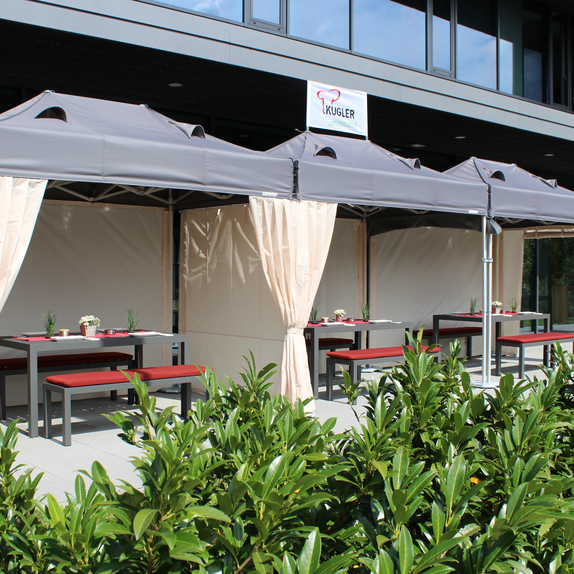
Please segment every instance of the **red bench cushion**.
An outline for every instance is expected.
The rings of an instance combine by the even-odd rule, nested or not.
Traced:
[[[545,342],[550,342],[564,340],[574,340],[574,334],[570,333],[556,332],[545,332],[541,333],[536,333],[514,336],[504,336],[497,339],[498,342],[518,343]]]
[[[46,378],[47,382],[64,387],[75,387],[110,384],[116,383],[127,382],[127,379],[121,371],[103,371],[99,372],[77,373],[51,376]],[[198,367],[191,365],[174,365],[176,366],[158,367],[125,370],[131,377],[137,372],[140,376],[141,380],[147,381],[165,379],[196,377],[201,375],[205,371],[205,367]]]
[[[328,352],[327,356],[331,358],[347,360],[364,360],[380,358],[395,357],[403,357],[403,346],[396,346],[394,347],[375,348],[367,349],[362,349],[346,351]],[[421,350],[433,353],[439,352],[439,347],[434,347],[430,351],[428,346],[423,346]],[[412,350],[411,346],[407,347]]]
[[[73,354],[67,355],[47,355],[38,357],[38,367],[52,367],[73,365],[92,364],[103,363],[112,361],[125,362],[133,360],[133,356],[127,353],[113,352],[102,352],[98,353]],[[16,358],[0,359],[0,370],[8,370],[27,369],[27,357],[20,357]]]
[[[453,328],[441,328],[439,331],[439,337],[444,337],[455,336],[462,333],[467,334],[482,334],[482,328],[478,327],[455,327]],[[423,329],[423,336],[428,337],[433,335],[433,329]]]
[[[351,346],[354,345],[354,340],[345,338],[332,338],[319,338],[319,347],[329,347],[335,345],[347,345]],[[307,347],[311,346],[310,345],[310,339],[305,339]]]

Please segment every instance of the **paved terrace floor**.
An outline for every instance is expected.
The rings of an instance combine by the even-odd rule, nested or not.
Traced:
[[[48,440],[41,436],[33,439],[29,438],[24,431],[20,433],[17,444],[17,462],[34,469],[35,473],[44,473],[39,485],[38,496],[50,493],[60,502],[66,502],[65,492],[73,493],[75,478],[80,470],[90,470],[94,461],[99,461],[116,484],[123,479],[134,485],[140,484],[129,458],[139,454],[139,449],[123,442],[118,436],[119,429],[101,414],[132,408],[121,397],[117,402],[104,398],[73,401],[72,412],[72,447],[61,446],[60,425],[54,425],[54,438]],[[324,400],[326,390],[322,387],[316,405],[317,416],[322,422],[332,417],[338,418],[335,430],[339,432],[356,424],[356,418],[340,391],[335,392],[335,400],[331,402]],[[541,363],[542,347],[528,348],[525,370],[525,375],[531,378],[535,376],[542,378],[543,374],[537,366]],[[19,427],[24,430],[27,426],[27,407],[8,407],[8,419],[3,426],[16,418],[20,419]],[[158,407],[163,408],[175,404],[175,412],[179,410],[179,395],[156,392]],[[476,382],[481,380],[481,363],[478,358],[465,363],[472,380]],[[517,358],[504,357],[502,373],[511,372],[517,376],[518,370]],[[359,398],[358,404],[354,408],[358,414],[362,414],[365,402],[364,398]],[[492,381],[497,384],[499,377],[492,376]],[[56,417],[60,407],[56,405]]]

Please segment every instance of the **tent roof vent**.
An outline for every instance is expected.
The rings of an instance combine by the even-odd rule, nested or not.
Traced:
[[[330,157],[334,159],[337,159],[337,155],[335,151],[332,147],[327,146],[325,147],[321,147],[316,144],[315,145],[315,151],[313,155],[316,156],[326,156]]]
[[[489,179],[497,179],[501,181],[507,181],[503,172],[499,170],[492,170],[489,175]]]
[[[405,158],[399,157],[400,161],[401,161],[405,164],[412,169],[421,169],[421,163],[419,158]]]
[[[204,128],[200,125],[189,124],[170,120],[167,121],[183,133],[190,139],[192,137],[199,137],[205,140],[205,133]]]
[[[533,175],[535,174],[529,174],[536,179],[537,179],[550,187],[554,189],[556,189],[558,185],[558,183],[556,179],[546,179],[539,176]]]
[[[56,107],[51,107],[46,109],[36,116],[35,118],[38,119],[42,118],[57,119],[67,122],[67,117],[66,113],[63,108],[55,106]]]

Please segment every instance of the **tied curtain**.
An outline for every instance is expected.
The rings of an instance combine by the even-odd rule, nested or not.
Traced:
[[[293,402],[297,399],[305,400],[313,396],[308,365],[307,352],[303,331],[307,324],[328,254],[334,227],[337,205],[322,202],[264,198],[250,196],[250,204],[263,272],[282,317],[286,329],[280,375],[280,392]],[[314,401],[306,407],[308,411],[314,411]]]
[[[47,180],[41,180],[0,176],[0,313],[4,306],[21,267],[31,239],[45,191]]]

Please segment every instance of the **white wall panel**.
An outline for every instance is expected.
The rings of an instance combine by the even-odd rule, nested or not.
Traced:
[[[21,335],[22,331],[39,331],[43,329],[42,315],[51,309],[57,316],[57,327],[78,331],[78,321],[82,315],[93,314],[100,318],[102,327],[124,327],[126,308],[139,310],[139,328],[161,330],[166,318],[162,316],[162,307],[166,296],[171,298],[171,293],[164,293],[167,283],[163,280],[162,241],[163,210],[45,201],[42,206],[32,240],[21,270],[0,317],[1,334]],[[8,378],[8,404],[24,404],[26,400],[25,376]],[[145,366],[162,365],[162,347],[149,345],[144,351]],[[18,352],[0,348],[0,357],[17,356]],[[119,350],[133,353],[133,347],[119,348]],[[171,357],[170,346],[166,345],[166,357]]]

